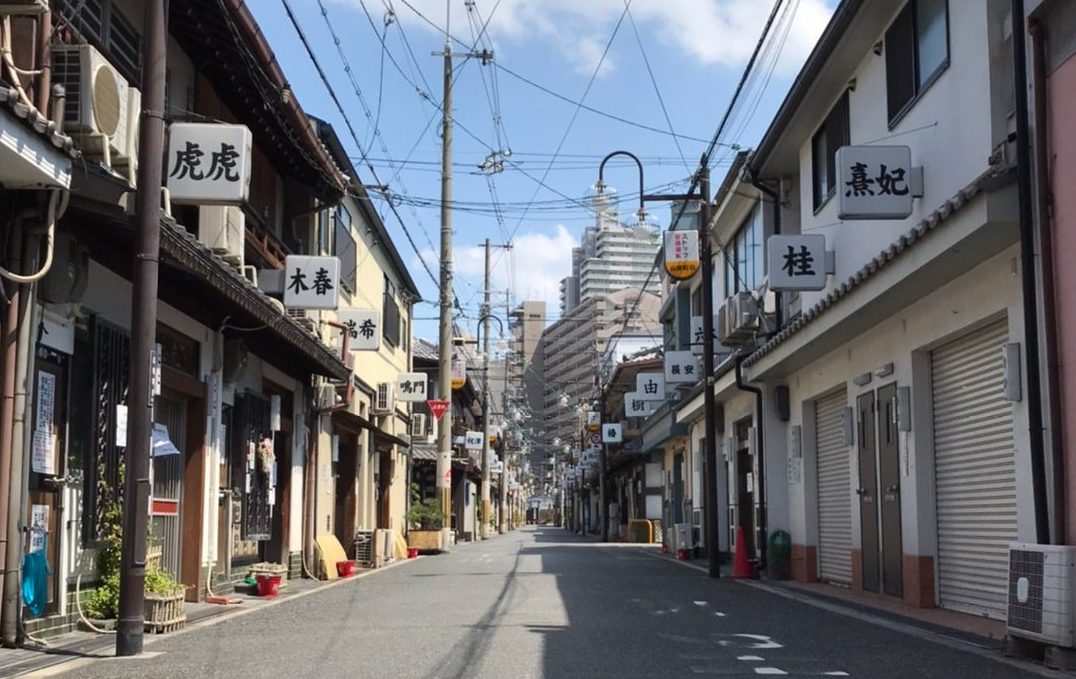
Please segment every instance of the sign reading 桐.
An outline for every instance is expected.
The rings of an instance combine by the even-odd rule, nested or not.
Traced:
[[[415,373],[400,373],[397,380],[397,396],[401,402],[421,402],[427,400],[427,377],[426,373],[419,372]]]
[[[619,423],[606,423],[602,425],[602,437],[604,443],[621,443],[623,439],[622,434],[622,425]]]
[[[690,344],[692,353],[700,356],[704,353],[703,348],[705,337],[703,326],[704,320],[702,316],[691,316],[691,335]],[[720,343],[718,337],[716,328],[714,328],[712,335],[713,339],[713,343],[716,348]]]
[[[305,309],[334,309],[338,308],[339,298],[340,261],[337,257],[304,256],[287,255],[285,265],[285,275],[284,304],[286,308]]]
[[[669,276],[678,280],[686,280],[692,277],[699,268],[700,262],[698,232],[694,230],[675,231],[671,230],[664,233],[664,249],[665,269]]]
[[[379,350],[381,334],[380,314],[379,310],[346,308],[337,310],[338,322],[347,327],[348,344],[350,351],[360,351]]]
[[[483,449],[483,441],[484,437],[483,432],[477,431],[466,431],[464,439],[464,449],[474,451]]]
[[[624,394],[625,417],[648,417],[654,410],[654,403],[656,402],[642,398],[638,393],[633,392]]]
[[[773,291],[790,291],[821,290],[825,288],[827,275],[825,244],[825,235],[772,235],[767,242],[769,281],[769,289]]]
[[[650,372],[636,374],[636,391],[639,396],[645,400],[664,400],[666,391],[665,386],[665,377],[664,373]]]
[[[251,175],[252,137],[249,128],[243,125],[195,123],[175,123],[170,126],[169,145],[165,177],[172,203],[238,205],[247,200]]]
[[[912,167],[910,146],[844,146],[837,151],[836,158],[838,181],[836,189],[839,200],[838,218],[843,219],[904,219],[912,213],[913,197],[921,194],[918,172]]]
[[[666,383],[694,383],[698,380],[697,359],[693,351],[666,351],[664,359],[664,375]]]

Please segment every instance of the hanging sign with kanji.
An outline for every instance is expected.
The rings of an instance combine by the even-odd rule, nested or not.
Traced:
[[[838,218],[843,219],[904,219],[912,214],[914,196],[921,195],[921,174],[912,166],[910,146],[845,146],[838,149],[836,156],[838,179],[836,190],[838,197]]]
[[[700,267],[700,262],[698,232],[694,230],[671,230],[664,233],[664,249],[665,269],[669,276],[677,280],[686,280],[691,278]]]
[[[658,401],[664,400],[666,395],[665,391],[665,377],[664,373],[650,372],[636,374],[636,393],[645,400]]]
[[[641,397],[638,393],[632,392],[624,394],[625,417],[646,417],[653,413],[655,402]]]
[[[690,344],[692,353],[699,356],[703,355],[703,346],[705,338],[705,334],[703,328],[703,316],[691,316],[691,335]],[[717,333],[716,326],[713,332],[713,343],[715,347],[720,345]]]
[[[381,337],[380,311],[369,309],[342,308],[337,310],[337,321],[347,327],[348,344],[350,351],[374,351],[379,350]]]
[[[458,353],[453,353],[451,361],[451,386],[453,390],[462,389],[466,382],[466,362],[462,355]]]
[[[475,451],[482,450],[484,437],[483,432],[477,431],[466,431],[464,441],[464,446],[466,450]]]
[[[427,400],[427,373],[417,372],[415,373],[400,373],[397,379],[397,396],[400,401],[407,402],[421,402]]]
[[[588,411],[587,416],[587,426],[589,431],[593,432],[597,432],[599,429],[601,421],[601,414],[596,411]]]
[[[428,400],[427,403],[429,409],[435,420],[435,421],[439,421],[447,411],[449,407],[449,401],[445,400]]]
[[[171,202],[175,204],[224,205],[239,205],[248,199],[251,172],[252,138],[250,129],[243,125],[177,122],[170,125],[169,146],[164,175]]]
[[[604,443],[621,443],[623,439],[622,434],[622,425],[619,423],[606,423],[602,425],[602,438]]]
[[[337,309],[339,301],[340,260],[336,257],[288,255],[285,261],[284,302],[285,308],[302,309]]]
[[[692,351],[666,351],[664,359],[664,375],[666,383],[679,384],[693,384],[698,380],[699,372],[697,368],[698,360]]]
[[[773,291],[792,291],[821,290],[825,288],[827,275],[825,244],[825,236],[817,234],[807,235],[772,235],[767,241],[768,270],[769,274],[769,289]]]

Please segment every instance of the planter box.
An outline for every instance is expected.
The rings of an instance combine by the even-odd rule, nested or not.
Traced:
[[[407,543],[409,547],[417,549],[422,552],[439,552],[443,550],[441,530],[431,531],[425,531],[413,530],[408,532],[407,539]]]
[[[180,629],[185,626],[186,618],[184,601],[186,587],[177,587],[171,594],[158,594],[146,592],[144,601],[145,631],[152,633],[166,633]]]
[[[280,587],[283,588],[287,583],[288,571],[288,567],[282,564],[270,563],[260,563],[250,566],[249,570],[250,576],[256,579],[258,575],[279,575],[281,578]]]

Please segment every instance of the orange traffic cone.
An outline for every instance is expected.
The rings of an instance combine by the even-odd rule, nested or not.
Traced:
[[[745,535],[742,527],[737,527],[735,537],[734,563],[732,577],[736,579],[748,579],[753,577],[753,573],[748,560]]]

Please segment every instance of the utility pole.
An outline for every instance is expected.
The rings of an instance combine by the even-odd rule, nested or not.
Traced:
[[[716,422],[714,384],[713,270],[712,245],[710,234],[711,205],[710,200],[710,178],[708,165],[704,162],[700,168],[700,191],[702,198],[698,222],[702,284],[703,326],[703,356],[705,431],[704,438],[704,461],[705,465],[704,500],[706,510],[708,573],[711,578],[720,578],[719,548],[717,466],[716,443]]]
[[[136,207],[138,229],[132,291],[132,332],[129,377],[129,421],[124,500],[123,533],[120,569],[119,613],[116,633],[116,656],[140,655],[143,648],[144,622],[144,598],[149,491],[150,449],[153,397],[151,391],[151,353],[155,340],[160,229],[160,210],[164,132],[164,87],[166,71],[166,46],[164,0],[147,0],[145,4],[144,37],[144,59],[141,82],[143,95],[139,129],[140,145]]]
[[[449,406],[439,422],[438,431],[438,454],[436,470],[442,510],[442,523],[441,536],[442,550],[448,551],[450,543],[452,513],[451,496],[451,442],[453,417],[452,398],[452,361],[453,345],[452,310],[453,295],[452,286],[452,212],[450,206],[452,195],[452,53],[450,41],[446,39],[443,55],[442,152],[441,212],[439,374],[440,378],[439,397],[448,401]]]
[[[489,319],[491,311],[491,292],[490,288],[491,266],[490,241],[487,237],[484,244],[484,302],[482,310],[483,356],[483,429],[481,502],[482,516],[480,538],[488,540],[491,517],[491,469],[490,426],[489,369],[491,345],[490,340]]]

